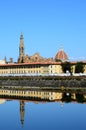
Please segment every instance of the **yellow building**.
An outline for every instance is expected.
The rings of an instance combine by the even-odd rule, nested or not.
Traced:
[[[13,62],[12,57],[10,61],[11,62],[6,62],[6,64],[4,60],[4,62],[1,62],[0,67],[0,76],[4,75],[8,76],[9,75],[28,75],[26,76],[33,75],[37,75],[35,76],[44,75],[59,75],[63,73],[61,63],[67,61],[68,61],[68,57],[67,55],[62,48],[61,46],[60,50],[56,53],[55,58],[44,58],[38,53],[36,53],[32,56],[25,55],[24,41],[23,34],[21,34],[20,37],[19,51],[19,55],[18,62],[16,63]],[[70,62],[72,66],[72,73],[75,73],[75,66],[76,62]],[[86,73],[86,62],[83,62],[85,66],[84,67],[84,73]]]
[[[40,62],[33,62],[31,63],[22,63],[18,64],[20,63],[5,64],[2,65],[1,63],[0,68],[0,74],[7,75],[18,74],[29,75],[27,76],[32,75],[37,75],[52,74],[58,74],[62,72],[61,66],[60,63],[54,62],[49,63],[45,62],[44,63]]]

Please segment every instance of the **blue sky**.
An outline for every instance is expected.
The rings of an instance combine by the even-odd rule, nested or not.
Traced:
[[[41,56],[46,57],[54,57],[58,51],[61,43],[63,46],[64,51],[68,54],[69,58],[74,60],[79,59],[86,59],[86,0],[0,0],[0,59],[4,59],[4,56],[6,56],[8,61],[11,56],[15,62],[18,58],[19,54],[19,48],[20,36],[21,32],[23,33],[24,37],[25,49],[25,53],[29,55],[33,55],[34,53],[39,52]]]

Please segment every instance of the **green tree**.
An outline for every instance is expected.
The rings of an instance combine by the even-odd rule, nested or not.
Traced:
[[[66,61],[67,62],[62,62],[61,64],[63,72],[66,73],[68,70],[71,74],[71,63]]]
[[[75,73],[83,73],[84,71],[84,66],[83,62],[77,62],[75,66]]]

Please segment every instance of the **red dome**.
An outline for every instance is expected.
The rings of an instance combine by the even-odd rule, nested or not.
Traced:
[[[68,60],[68,56],[67,55],[63,50],[64,49],[60,49],[58,53],[56,54],[55,59],[56,61],[59,60],[65,61]]]

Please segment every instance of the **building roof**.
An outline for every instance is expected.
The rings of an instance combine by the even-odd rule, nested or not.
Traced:
[[[62,62],[30,62],[26,63],[12,63],[0,64],[0,67],[9,67],[16,66],[14,67],[18,66],[22,66],[35,65],[61,65]],[[74,61],[69,62],[73,65],[74,65],[78,62]],[[86,64],[86,61],[81,61],[85,64]]]
[[[0,64],[0,67],[9,66],[7,67],[14,66],[23,66],[27,65],[25,66],[32,65],[60,65],[62,63],[60,62],[29,62],[27,63],[12,63],[4,64]]]
[[[55,57],[56,62],[57,60],[66,61],[68,60],[68,57],[65,51],[61,48],[60,47],[59,53],[58,51]]]

